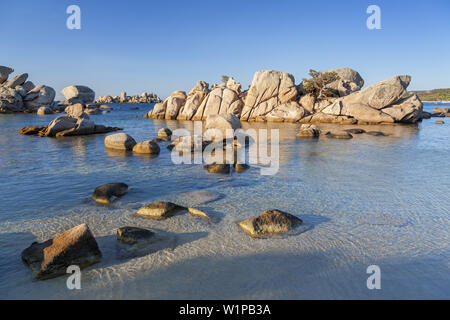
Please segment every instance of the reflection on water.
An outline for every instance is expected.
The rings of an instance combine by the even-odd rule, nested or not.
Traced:
[[[280,129],[280,171],[274,176],[261,176],[258,164],[241,174],[211,175],[200,164],[173,165],[167,142],[160,143],[161,152],[158,157],[139,156],[132,153],[105,149],[103,135],[83,137],[43,138],[18,135],[17,130],[25,126],[45,125],[58,115],[0,115],[0,192],[2,199],[0,212],[0,298],[289,298],[449,298],[449,225],[450,209],[445,200],[450,196],[450,124],[439,126],[431,119],[416,125],[344,126],[320,124],[322,131],[356,128],[383,132],[386,136],[355,135],[352,140],[319,139],[311,140],[295,138],[301,124],[283,123],[243,123],[243,129]],[[67,292],[64,277],[45,281],[32,281],[31,272],[20,262],[20,252],[34,241],[42,241],[80,223],[88,223],[97,238],[104,257],[99,264],[84,270],[81,292]],[[235,223],[273,207],[295,214],[312,227],[302,234],[263,240],[250,239]],[[107,115],[90,116],[96,123],[121,127],[138,142],[155,139],[160,128],[195,130],[191,121],[152,120],[141,117],[149,108],[131,111],[131,106],[113,106],[114,110]],[[173,250],[162,250],[124,259],[117,254],[118,245],[114,235],[117,228],[130,225],[156,229],[175,237],[176,243]],[[208,222],[185,214],[163,221],[143,220],[134,213],[138,208],[152,201],[173,201],[185,206],[199,206],[215,218]],[[131,186],[129,193],[110,206],[99,206],[89,199],[95,187],[109,182],[124,182]],[[365,269],[372,264],[380,265],[382,272],[382,291],[367,291]]]

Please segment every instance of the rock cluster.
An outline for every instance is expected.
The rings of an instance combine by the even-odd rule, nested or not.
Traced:
[[[305,91],[302,84],[296,85],[294,77],[289,73],[271,70],[265,70],[256,72],[248,91],[241,92],[241,85],[231,77],[226,84],[214,85],[211,89],[205,81],[199,81],[193,89],[187,94],[183,91],[174,91],[164,102],[156,104],[146,117],[156,119],[203,120],[212,115],[223,115],[232,114],[242,121],[264,121],[313,123],[368,124],[391,123],[414,123],[423,119],[423,105],[417,94],[407,95],[407,88],[412,80],[410,76],[396,76],[363,89],[364,81],[357,71],[347,68],[329,70],[338,74],[339,79],[326,85],[338,94],[334,97],[319,99],[312,94]]]
[[[0,65],[0,113],[18,113],[16,112],[31,113],[36,112],[40,107],[49,108],[53,106],[54,99],[56,94],[54,89],[48,86],[42,85],[36,87],[31,81],[27,81],[28,77],[27,73],[19,74],[8,80],[10,74],[15,71],[11,68]]]
[[[112,96],[108,95],[104,96],[100,96],[96,101],[95,99],[95,103],[132,103],[136,104],[141,103],[156,103],[161,102],[161,100],[157,95],[153,93],[149,93],[145,92],[140,95],[131,96],[127,96],[126,92],[122,92],[120,97],[118,96]]]
[[[33,135],[51,137],[58,137],[69,136],[86,135],[104,133],[120,130],[122,128],[104,126],[95,124],[94,121],[90,120],[89,116],[85,111],[84,105],[80,104],[69,105],[64,109],[68,116],[61,116],[55,119],[47,126],[40,126],[26,127],[19,130],[18,132],[25,135]]]

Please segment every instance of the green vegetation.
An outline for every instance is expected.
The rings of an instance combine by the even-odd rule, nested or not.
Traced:
[[[226,75],[222,75],[222,78],[221,79],[223,83],[227,83],[227,81],[228,81],[230,77]]]
[[[418,91],[412,92],[417,94],[422,101],[450,101],[450,88],[446,88],[448,89],[436,89],[425,91]]]
[[[311,93],[319,99],[336,96],[337,94],[336,90],[334,90],[326,86],[328,85],[340,79],[340,78],[336,72],[318,72],[312,69],[308,72],[312,79],[303,79],[303,90],[307,93]]]

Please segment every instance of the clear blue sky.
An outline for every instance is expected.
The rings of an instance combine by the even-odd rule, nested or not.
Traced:
[[[98,95],[118,95],[125,89],[129,95],[152,91],[164,98],[174,90],[190,90],[199,79],[210,83],[219,82],[222,74],[233,76],[247,88],[256,70],[273,69],[292,73],[298,82],[306,76],[310,68],[319,70],[347,66],[359,71],[368,84],[399,74],[410,74],[414,77],[410,89],[424,89],[450,87],[450,1],[363,0],[305,1],[230,0],[226,1],[206,0],[161,1],[33,0],[10,1],[0,0],[0,65],[12,66],[17,72],[28,72],[33,83],[50,85],[60,92],[63,87],[73,84],[84,84],[94,89]],[[66,7],[75,3],[81,7],[82,30],[68,30],[66,26]],[[382,30],[367,30],[366,25],[366,9],[371,3],[381,7]]]

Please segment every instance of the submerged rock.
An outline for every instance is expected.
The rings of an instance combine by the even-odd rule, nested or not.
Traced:
[[[187,208],[182,207],[170,202],[155,202],[150,204],[143,207],[137,211],[137,214],[142,217],[157,220],[163,220],[173,216],[178,212]]]
[[[319,137],[320,133],[320,132],[316,125],[310,124],[303,124],[300,128],[300,129],[299,133],[297,133],[296,137],[305,138],[315,138]]]
[[[128,191],[129,187],[127,184],[123,183],[109,183],[98,187],[93,191],[92,197],[96,202],[100,203],[107,204],[111,203],[111,198],[114,197],[121,197],[125,195]]]
[[[340,139],[351,139],[354,137],[351,134],[345,131],[337,131],[335,132],[329,132],[325,135],[329,138]]]
[[[236,163],[234,166],[236,172],[238,173],[242,173],[246,171],[250,168],[250,166],[244,163]]]
[[[126,226],[127,227],[122,227],[118,229],[117,230],[117,239],[121,242],[126,244],[133,245],[139,243],[148,242],[152,240],[154,238],[155,234],[153,231],[136,227],[132,227]]]
[[[438,120],[434,123],[439,124],[445,124],[445,122],[441,120]]]
[[[231,170],[231,168],[230,164],[218,164],[215,163],[211,164],[205,165],[205,167],[209,173],[220,174],[229,174]]]
[[[239,222],[239,226],[249,235],[254,238],[258,238],[271,236],[280,234],[284,234],[290,231],[297,226],[301,225],[303,222],[302,220],[288,213],[278,210],[269,210],[264,212],[260,215],[243,221]]]
[[[366,132],[365,130],[357,128],[352,128],[354,129],[349,129],[343,130],[351,134],[362,134]]]
[[[106,148],[122,150],[132,150],[133,148],[136,144],[136,142],[132,137],[125,133],[116,133],[118,134],[113,134],[106,137],[104,141]]]
[[[62,233],[54,238],[41,243],[36,242],[22,252],[22,259],[31,269],[35,278],[43,280],[65,275],[68,267],[74,265],[83,268],[87,267],[100,261],[102,256],[97,243],[94,237],[86,224],[82,224]]]
[[[386,135],[382,132],[376,131],[368,131],[370,132],[365,132],[366,134],[374,136],[384,136]]]

